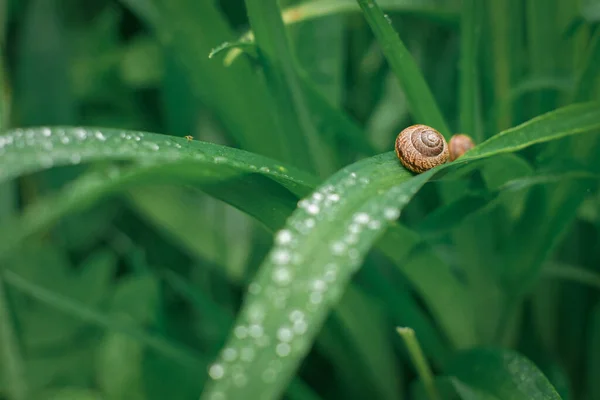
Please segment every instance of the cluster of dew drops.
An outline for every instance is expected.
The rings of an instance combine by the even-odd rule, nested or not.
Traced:
[[[324,185],[310,196],[299,201],[298,209],[288,221],[287,226],[275,234],[275,243],[269,255],[269,263],[261,269],[259,278],[249,285],[246,305],[233,331],[233,339],[222,351],[217,361],[208,368],[210,379],[242,388],[248,383],[248,371],[254,370],[253,363],[260,357],[262,371],[258,371],[266,384],[275,381],[282,368],[282,360],[289,356],[305,354],[311,342],[307,334],[310,327],[318,322],[320,306],[324,301],[331,305],[338,300],[345,283],[360,264],[362,252],[357,249],[362,234],[381,230],[384,222],[396,220],[400,213],[398,208],[387,207],[372,213],[362,210],[355,212],[344,230],[329,242],[316,244],[328,246],[329,256],[325,265],[316,265],[308,259],[314,249],[313,245],[304,245],[304,239],[322,221],[335,222],[340,210],[345,204],[344,194],[350,189],[362,190],[370,183],[367,177],[359,177],[355,172],[345,171],[343,177],[334,185]],[[223,400],[227,398],[224,392],[212,390],[210,400]]]
[[[253,172],[270,175],[287,180],[294,180],[288,174],[287,167],[276,165],[268,166],[249,163],[245,160],[233,159],[220,154],[218,150],[212,150],[212,155],[197,148],[186,151],[186,143],[181,139],[182,144],[165,135],[147,134],[143,132],[123,131],[108,129],[99,130],[80,127],[42,127],[26,129],[15,129],[0,136],[0,179],[10,176],[13,171],[9,169],[25,163],[33,169],[41,168],[47,169],[56,165],[77,164],[90,159],[110,159],[129,158],[138,160],[142,164],[151,164],[168,160],[175,161],[183,158],[209,162],[215,164],[224,164]]]

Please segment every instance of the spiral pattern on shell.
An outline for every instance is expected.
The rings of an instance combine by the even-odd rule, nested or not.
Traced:
[[[450,161],[454,161],[465,153],[469,150],[474,147],[474,143],[470,136],[463,134],[456,134],[451,137],[449,143],[449,149]]]
[[[419,173],[423,172],[444,163],[448,160],[449,154],[448,145],[442,134],[430,127],[425,125],[418,124],[405,128],[397,137],[395,143],[395,151],[402,164],[408,169],[414,172]]]

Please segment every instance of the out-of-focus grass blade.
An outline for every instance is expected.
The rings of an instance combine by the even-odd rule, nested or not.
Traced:
[[[546,278],[575,282],[584,285],[588,285],[600,290],[600,275],[587,269],[581,267],[570,265],[566,265],[554,263],[549,263],[542,271],[542,276]]]
[[[288,220],[285,228],[277,233],[275,245],[267,257],[250,287],[236,325],[223,354],[250,348],[254,355],[252,363],[222,356],[209,368],[209,374],[213,380],[204,393],[206,399],[216,396],[235,398],[242,395],[272,399],[277,398],[287,385],[300,361],[305,355],[331,307],[336,304],[349,281],[360,265],[366,254],[390,222],[397,219],[402,209],[416,193],[436,172],[475,160],[521,149],[534,144],[578,133],[586,132],[600,126],[600,116],[597,112],[598,103],[571,106],[542,116],[520,126],[499,134],[478,146],[453,163],[444,165],[415,176],[400,166],[392,152],[360,161],[338,172],[299,203],[299,207]],[[235,385],[234,375],[241,373],[247,378],[247,384],[243,386]],[[462,338],[464,343],[474,343],[476,337]],[[326,280],[333,271],[336,277],[334,281]]]
[[[426,124],[440,131],[446,138],[450,138],[451,132],[425,80],[413,58],[380,8],[374,0],[357,0],[366,19],[379,43],[386,58],[401,84],[416,122]]]
[[[246,6],[250,23],[254,30],[261,61],[269,88],[273,97],[272,103],[277,110],[277,115],[280,131],[285,132],[292,150],[292,163],[311,172],[316,172],[323,177],[332,172],[332,166],[328,165],[331,158],[322,139],[316,129],[301,82],[297,69],[294,55],[291,50],[286,30],[281,17],[279,8],[276,0],[246,0]]]
[[[600,354],[600,302],[598,302],[591,312],[590,319],[587,352],[587,366],[588,370],[587,375],[587,387],[588,395],[590,399],[596,398],[600,396],[600,383],[597,377],[600,376],[600,358],[596,355]]]
[[[13,321],[13,316],[9,306],[4,277],[0,274],[0,359],[2,362],[3,381],[6,382],[6,393],[16,400],[24,400],[28,398],[28,389],[23,361],[20,351],[20,344],[17,338]]]
[[[355,1],[356,0],[311,0],[282,10],[282,17],[285,24],[295,24],[330,15],[343,13],[356,12],[360,10]],[[419,15],[431,20],[446,24],[455,25],[458,21],[458,14],[456,10],[445,5],[437,4],[428,0],[382,0],[377,3],[386,11],[395,12],[411,15]],[[228,67],[241,53],[239,50],[235,49],[229,52],[225,58],[224,62]],[[249,41],[254,41],[254,33],[250,31],[243,33],[242,40]]]
[[[587,59],[585,63],[585,66],[580,73],[578,79],[575,91],[574,98],[577,101],[583,101],[591,98],[597,85],[599,75],[597,67],[600,63],[600,31],[597,31],[591,41]]]
[[[478,50],[482,19],[482,7],[480,2],[476,0],[467,0],[462,3],[461,34],[460,84],[459,93],[460,115],[460,128],[462,132],[472,136],[476,143],[480,143],[483,137],[478,126],[479,119],[478,114],[478,102],[479,98],[478,93]]]
[[[503,0],[492,0],[486,4],[486,21],[490,24],[489,28],[490,32],[492,59],[494,103],[499,104],[503,99],[508,98],[511,85],[511,47],[509,42],[510,34],[510,18],[511,6],[507,6],[507,2]],[[499,116],[495,121],[493,132],[498,132],[511,126],[512,118],[512,110],[507,110],[507,112]]]
[[[167,51],[171,53],[187,73],[195,94],[212,109],[235,141],[244,149],[284,160],[288,157],[284,150],[290,146],[285,145],[286,136],[281,134],[276,128],[269,105],[267,92],[247,62],[238,63],[230,69],[225,69],[207,57],[215,43],[219,43],[234,36],[223,16],[213,2],[198,2],[191,0],[177,0],[166,2],[158,1],[130,0],[125,3],[131,6],[133,11],[150,26]]]
[[[477,391],[481,391],[489,398],[520,400],[560,400],[561,398],[547,378],[541,373],[533,363],[516,352],[505,350],[484,348],[469,350],[458,354],[448,367],[446,373],[457,378],[460,382]]]
[[[150,348],[185,365],[200,368],[206,364],[205,360],[194,354],[193,350],[184,348],[174,344],[161,337],[149,334],[139,329],[132,325],[104,315],[74,300],[53,292],[45,288],[25,279],[13,271],[7,270],[0,272],[8,284],[22,292],[27,294],[60,310],[90,323],[112,331],[121,332],[136,339]]]

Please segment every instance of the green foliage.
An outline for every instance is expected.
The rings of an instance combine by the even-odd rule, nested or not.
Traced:
[[[598,190],[600,146],[600,34],[595,2],[550,1],[402,0],[224,0],[220,1],[96,0],[31,0],[0,2],[0,90],[0,400],[279,399],[568,399],[595,400],[600,394],[597,378],[600,368],[600,207]],[[396,133],[415,122],[429,124],[449,138],[455,131],[470,134],[478,145],[462,157],[416,176],[402,167],[392,150]]]

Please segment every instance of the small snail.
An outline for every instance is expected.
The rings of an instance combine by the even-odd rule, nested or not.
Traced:
[[[448,160],[449,154],[448,145],[442,134],[429,126],[417,124],[406,128],[397,136],[395,143],[395,151],[397,156],[405,167],[413,172],[420,173],[442,164]]]
[[[450,161],[454,161],[465,153],[469,150],[474,147],[474,143],[470,136],[463,134],[457,134],[452,136],[449,142],[449,151]]]

